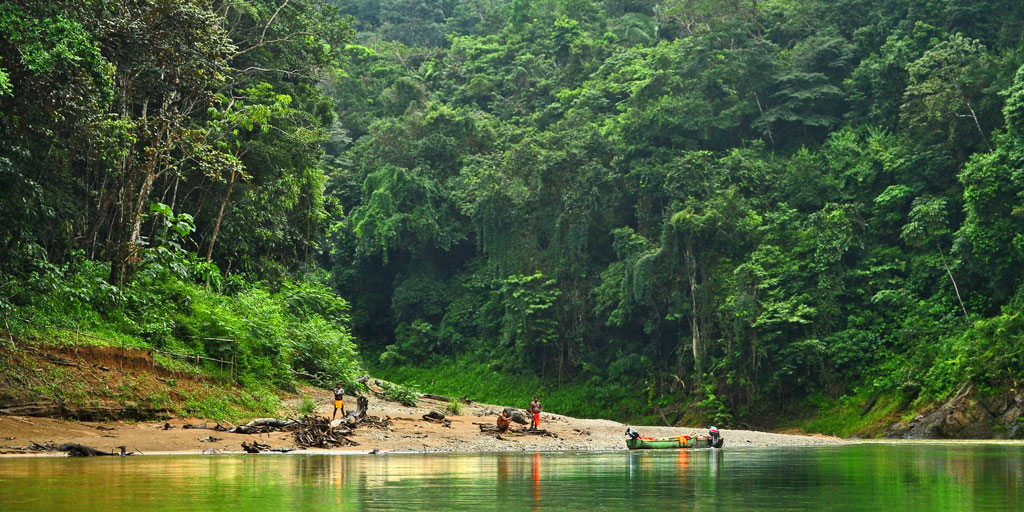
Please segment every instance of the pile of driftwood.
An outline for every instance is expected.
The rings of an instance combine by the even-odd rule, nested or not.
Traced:
[[[367,426],[371,428],[381,429],[385,429],[391,426],[393,422],[391,418],[386,416],[382,418],[374,416],[366,416],[360,421],[359,425],[363,426],[363,425]]]
[[[327,448],[342,446],[358,446],[356,442],[346,437],[352,434],[352,430],[347,428],[333,427],[329,419],[321,417],[305,416],[299,423],[298,427],[294,429],[294,437],[297,444],[304,447]]]
[[[348,438],[357,426],[362,425],[377,428],[385,428],[390,425],[390,418],[383,419],[367,415],[368,401],[366,397],[358,397],[356,409],[348,412],[344,418],[333,421],[325,417],[313,416],[305,416],[298,420],[291,419],[283,420],[271,418],[261,418],[255,419],[244,425],[226,427],[218,423],[211,426],[205,423],[198,425],[184,425],[185,429],[207,429],[222,432],[245,434],[264,434],[274,432],[292,432],[297,446],[303,448],[309,447],[318,448],[330,448],[342,446],[358,446],[356,442]],[[250,443],[242,442],[242,448],[248,453],[258,453],[267,451],[286,452],[296,449],[274,449],[265,444],[254,441]]]

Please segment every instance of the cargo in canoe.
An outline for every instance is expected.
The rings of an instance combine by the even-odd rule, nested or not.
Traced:
[[[628,449],[632,450],[643,449],[678,449],[701,448],[713,447],[720,448],[723,443],[722,438],[719,437],[716,443],[710,436],[705,437],[677,436],[679,437],[652,439],[637,438],[633,439],[627,439],[626,443]]]

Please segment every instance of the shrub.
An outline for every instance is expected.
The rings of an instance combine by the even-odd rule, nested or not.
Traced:
[[[454,398],[451,398],[448,404],[446,409],[450,414],[457,415],[461,415],[463,412],[463,406],[461,402]]]
[[[385,397],[391,400],[397,401],[407,406],[415,406],[420,396],[419,390],[411,386],[402,386],[391,383],[385,383],[383,387]]]
[[[314,400],[307,396],[303,396],[299,407],[298,412],[303,415],[310,415],[315,411],[316,407]]]

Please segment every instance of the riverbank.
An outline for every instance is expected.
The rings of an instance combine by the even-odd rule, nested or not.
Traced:
[[[423,420],[422,416],[432,410],[443,411],[448,402],[424,398],[413,408],[377,397],[369,397],[368,415],[391,419],[389,426],[381,428],[360,426],[350,438],[359,445],[333,450],[307,449],[305,453],[428,452],[563,451],[624,449],[626,424],[608,420],[575,418],[549,413],[542,414],[540,427],[558,436],[552,437],[512,433],[499,436],[482,432],[478,424],[493,425],[500,406],[473,403],[464,405],[460,415],[448,415],[450,426]],[[184,429],[185,425],[200,425],[204,420],[193,418],[177,418],[164,421],[127,422],[92,422],[21,416],[0,416],[0,454],[9,455],[38,453],[23,449],[35,443],[46,444],[76,443],[104,450],[125,446],[126,450],[142,454],[241,453],[241,442],[257,441],[277,449],[295,448],[295,443],[291,433],[283,432],[256,435],[238,434],[202,429]],[[722,429],[726,448],[749,446],[811,446],[843,443],[837,438]],[[706,433],[706,427],[636,427],[642,434],[656,437]],[[323,395],[317,402],[316,414],[329,417],[331,412],[329,392],[311,388],[304,390],[307,396]]]

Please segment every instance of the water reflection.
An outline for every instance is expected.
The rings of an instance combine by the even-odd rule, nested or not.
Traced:
[[[535,453],[533,457],[533,486],[534,506],[534,510],[539,509],[540,503],[540,492],[541,488],[540,481],[540,453]]]
[[[852,510],[939,510],[1024,509],[1024,449],[1022,445],[893,444],[814,448],[654,451],[643,452],[338,456],[333,455],[144,457],[121,459],[0,459],[0,510],[13,510],[207,510],[334,510],[443,508],[468,510],[593,508],[612,509],[755,510],[825,508]]]

